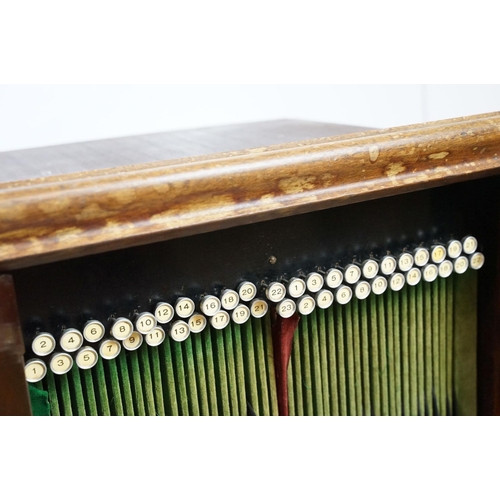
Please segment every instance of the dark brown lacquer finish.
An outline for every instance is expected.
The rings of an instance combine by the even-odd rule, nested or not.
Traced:
[[[27,385],[24,372],[24,344],[19,321],[13,281],[11,275],[0,275],[0,393],[0,415],[4,416],[8,415],[13,416],[31,415],[31,410]]]
[[[476,116],[375,131],[357,133],[221,154],[155,162],[19,182],[0,184],[0,269],[5,270],[178,237],[378,198],[500,173],[500,112]]]

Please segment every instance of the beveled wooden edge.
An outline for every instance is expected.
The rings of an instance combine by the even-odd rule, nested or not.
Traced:
[[[376,131],[372,131],[262,148],[162,162],[157,162],[28,181],[0,184],[0,269],[12,269],[167,239],[393,195],[500,173],[500,112],[480,115]]]

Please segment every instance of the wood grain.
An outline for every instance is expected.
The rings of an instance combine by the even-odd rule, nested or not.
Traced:
[[[365,132],[234,152],[91,171],[37,180],[0,184],[0,269],[11,269],[167,239],[388,196],[500,173],[500,113],[488,114],[377,131]]]

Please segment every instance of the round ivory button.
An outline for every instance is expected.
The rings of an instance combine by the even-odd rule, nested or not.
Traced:
[[[434,264],[429,264],[424,267],[423,272],[423,279],[427,282],[433,282],[438,276],[438,269],[436,265]]]
[[[358,266],[354,264],[347,265],[344,271],[344,281],[349,284],[353,284],[357,282],[361,277],[361,270]]]
[[[250,307],[251,315],[256,318],[259,318],[264,317],[268,310],[268,306],[267,302],[261,299],[254,299],[251,304]]]
[[[304,315],[308,315],[312,313],[315,308],[316,304],[314,298],[308,295],[303,296],[297,300],[297,309],[300,314]]]
[[[123,345],[123,346],[126,350],[131,351],[137,350],[142,344],[143,342],[143,337],[139,332],[135,331],[126,339],[122,341]]]
[[[404,286],[405,282],[405,278],[403,274],[401,273],[396,273],[391,276],[390,281],[390,286],[391,290],[396,291],[400,291]]]
[[[462,251],[462,244],[460,241],[456,240],[450,240],[447,244],[447,253],[450,258],[454,259],[459,257]]]
[[[410,269],[406,274],[406,281],[410,286],[414,286],[418,284],[421,280],[422,274],[420,269],[418,268],[414,268]]]
[[[343,285],[337,289],[335,296],[335,298],[338,303],[343,305],[348,303],[352,298],[353,293],[350,287]]]
[[[72,328],[64,330],[61,336],[60,340],[60,344],[63,350],[67,352],[74,352],[78,350],[83,344],[84,339],[81,332]]]
[[[248,302],[254,299],[257,293],[257,288],[255,284],[246,280],[239,285],[237,290],[241,300],[247,302]]]
[[[413,259],[413,255],[407,252],[403,252],[399,257],[398,260],[398,264],[399,268],[402,272],[406,272],[410,270],[412,268],[414,260]]]
[[[427,248],[422,247],[417,249],[414,252],[414,261],[415,265],[421,267],[425,266],[428,262],[430,258],[430,256],[429,252]]]
[[[390,255],[386,255],[388,256],[383,257],[381,261],[380,266],[381,272],[385,275],[389,275],[396,271],[397,265],[396,259],[392,256]]]
[[[121,317],[117,318],[111,328],[111,332],[112,336],[118,340],[124,340],[128,338],[133,333],[134,329],[132,322],[126,318]]]
[[[154,347],[158,346],[163,343],[166,337],[165,331],[164,331],[162,327],[157,326],[154,330],[145,336],[145,340],[148,345],[152,347]]]
[[[307,288],[310,292],[315,293],[322,289],[324,283],[324,279],[322,275],[316,272],[312,272],[307,275],[306,280],[306,284]]]
[[[334,296],[332,292],[329,290],[324,289],[318,292],[315,297],[317,306],[322,309],[326,309],[331,306],[334,300]]]
[[[290,317],[295,313],[296,309],[296,305],[294,301],[290,299],[284,299],[283,301],[278,304],[276,308],[277,312],[280,316],[284,318],[288,318]]]
[[[155,317],[158,323],[165,324],[169,322],[173,319],[175,312],[173,306],[170,304],[165,302],[161,302],[157,304],[155,311]]]
[[[338,269],[334,268],[327,270],[326,278],[326,282],[327,286],[333,289],[338,288],[341,284],[343,280],[343,273]]]
[[[305,282],[303,279],[294,277],[295,278],[292,278],[288,284],[288,293],[291,297],[296,298],[300,297],[301,296],[305,293],[307,287]]]
[[[388,285],[387,279],[383,276],[379,276],[375,278],[374,278],[371,283],[371,287],[374,294],[379,295],[383,294],[387,289]]]
[[[150,332],[155,328],[157,323],[156,318],[154,314],[147,312],[145,312],[138,315],[135,322],[137,332],[142,334],[146,334]]]
[[[379,265],[376,261],[372,259],[367,259],[362,265],[362,271],[363,275],[366,279],[370,279],[374,278],[377,274],[379,270]]]
[[[235,291],[230,289],[226,289],[221,293],[221,297],[220,299],[222,306],[225,310],[233,310],[238,304],[240,299],[239,294]]]
[[[440,244],[431,247],[431,261],[437,264],[443,262],[446,257],[446,250],[444,246]]]
[[[450,276],[452,274],[453,270],[453,263],[448,260],[444,260],[443,262],[439,264],[438,271],[438,273],[441,278],[446,278]]]
[[[475,252],[470,258],[470,267],[475,270],[479,270],[484,265],[485,259],[484,255],[479,252]]]
[[[121,350],[121,344],[117,341],[113,339],[108,339],[101,342],[99,349],[99,353],[103,359],[110,360],[116,358],[120,354]]]
[[[228,326],[228,325],[230,321],[230,316],[228,312],[226,311],[221,310],[215,315],[210,318],[210,323],[212,327],[218,330],[221,330]]]
[[[98,355],[94,348],[86,346],[81,349],[77,352],[75,359],[77,366],[81,369],[90,369],[95,366],[98,360]]]
[[[266,295],[269,300],[276,303],[281,301],[285,297],[286,293],[286,288],[282,283],[276,282],[272,282],[266,290]]]
[[[105,332],[105,328],[103,324],[96,320],[89,320],[84,326],[83,331],[83,335],[85,339],[89,342],[97,342],[101,340],[104,336]]]
[[[42,380],[45,376],[47,372],[47,368],[45,363],[41,360],[36,358],[28,361],[25,365],[25,375],[26,381],[34,383]]]
[[[190,334],[190,330],[189,326],[186,322],[181,320],[177,320],[172,323],[169,332],[170,337],[174,340],[178,342],[184,341],[188,338]]]
[[[197,313],[190,317],[188,321],[190,330],[193,333],[198,333],[202,332],[205,328],[207,324],[207,319],[204,315],[200,314]]]
[[[362,300],[366,299],[369,295],[371,290],[370,288],[370,284],[368,282],[364,281],[359,281],[356,285],[354,290],[356,298]]]
[[[243,304],[240,304],[232,311],[231,316],[233,321],[237,324],[242,324],[248,321],[249,320],[251,315],[250,310],[247,306]]]
[[[478,243],[475,237],[471,236],[466,236],[462,241],[463,249],[464,253],[468,254],[470,255],[477,251]]]
[[[73,358],[69,354],[65,353],[57,353],[50,359],[50,368],[52,372],[58,375],[62,375],[68,373],[71,369],[73,365]]]
[[[195,309],[195,305],[192,299],[185,297],[181,297],[177,299],[175,306],[175,310],[178,316],[182,318],[188,318],[194,313]]]
[[[221,302],[218,297],[211,295],[205,295],[200,302],[200,308],[203,313],[207,316],[214,316],[221,308]]]
[[[466,272],[469,266],[469,262],[466,256],[459,256],[454,262],[454,269],[457,274],[462,274]]]
[[[54,351],[56,344],[55,338],[49,333],[45,332],[36,335],[36,336],[32,342],[32,349],[35,354],[39,356],[45,356],[50,354]]]

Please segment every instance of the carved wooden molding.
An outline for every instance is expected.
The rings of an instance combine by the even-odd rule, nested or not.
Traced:
[[[5,270],[136,245],[377,198],[500,173],[500,112],[482,115],[353,134],[251,150],[130,166],[35,180],[0,184],[0,269]]]

